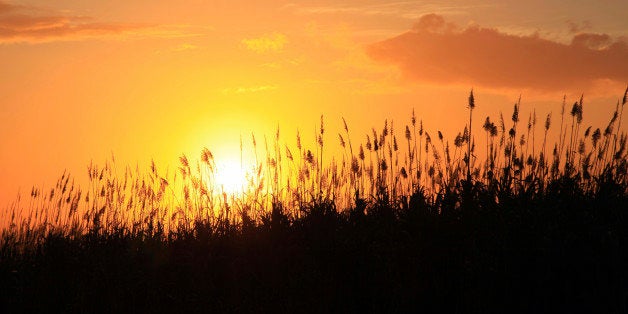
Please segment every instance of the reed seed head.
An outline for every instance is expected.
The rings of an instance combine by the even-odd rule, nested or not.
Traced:
[[[471,111],[472,110],[475,108],[475,101],[473,91],[473,89],[471,89],[468,99],[468,107]]]

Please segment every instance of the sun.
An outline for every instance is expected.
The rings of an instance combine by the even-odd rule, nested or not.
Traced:
[[[237,194],[241,192],[245,189],[247,185],[247,181],[246,174],[239,162],[237,162],[230,160],[224,160],[226,161],[217,162],[216,167],[216,182],[219,189],[223,192],[230,194]]]

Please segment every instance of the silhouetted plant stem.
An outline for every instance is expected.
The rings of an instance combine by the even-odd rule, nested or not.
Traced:
[[[472,114],[473,110],[475,107],[475,101],[473,93],[473,89],[472,89],[469,95],[468,101],[469,117],[469,132],[467,140],[467,153],[466,157],[467,169],[467,181],[470,185],[471,181],[471,174],[470,170],[471,158],[471,142],[473,137],[472,136]]]

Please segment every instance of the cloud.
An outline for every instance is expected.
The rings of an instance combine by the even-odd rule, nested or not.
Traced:
[[[588,31],[592,29],[592,25],[590,21],[586,20],[580,23],[575,22],[571,20],[567,20],[566,23],[570,33],[576,34],[581,32]]]
[[[368,46],[367,51],[370,57],[378,61],[397,65],[407,79],[440,84],[467,84],[498,88],[527,88],[548,91],[570,89],[582,89],[601,81],[625,84],[628,80],[628,44],[625,40],[615,39],[605,34],[580,33],[575,35],[569,44],[556,42],[541,38],[538,34],[524,36],[507,34],[491,28],[484,28],[476,25],[464,27],[448,22],[441,15],[429,14],[421,17],[411,30],[400,35]]]
[[[271,34],[267,34],[257,38],[245,39],[242,40],[242,44],[248,49],[255,52],[259,53],[278,52],[282,51],[288,41],[286,36],[282,34],[278,33],[273,33]]]
[[[388,1],[381,3],[356,3],[352,5],[338,2],[330,5],[311,6],[292,3],[284,5],[284,9],[291,10],[299,14],[308,14],[321,15],[325,14],[332,15],[355,15],[398,18],[405,19],[415,19],[429,12],[439,12],[440,14],[455,15],[466,15],[469,9],[490,5],[485,5],[475,4],[471,5],[436,3],[427,3],[424,1]]]
[[[19,6],[0,1],[0,14],[3,14],[14,10],[19,7]]]
[[[31,43],[46,42],[60,40],[75,40],[98,37],[133,33],[143,29],[149,29],[147,25],[116,23],[101,23],[93,22],[91,17],[65,15],[38,9],[31,8],[0,1],[0,43],[5,43],[26,42]]]
[[[198,47],[196,45],[187,43],[183,43],[171,49],[171,51],[176,52],[181,52],[185,51],[196,50]]]
[[[253,93],[264,92],[276,90],[278,89],[278,85],[262,85],[260,86],[242,87],[232,88],[227,88],[222,90],[223,94],[228,95],[235,95]]]

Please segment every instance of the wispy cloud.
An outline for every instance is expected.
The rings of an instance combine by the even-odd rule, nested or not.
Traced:
[[[234,95],[243,94],[254,93],[270,91],[277,90],[279,86],[275,85],[262,85],[258,86],[252,86],[246,87],[242,86],[233,88],[227,88],[222,90],[223,94],[228,95]]]
[[[0,1],[0,43],[35,43],[66,40],[80,40],[94,38],[141,35],[172,36],[182,36],[181,30],[170,27],[163,28],[158,26],[135,23],[121,23],[99,22],[90,17],[73,15],[18,5]]]
[[[20,6],[16,5],[15,5],[0,1],[0,14],[3,14],[14,10]]]
[[[243,39],[242,42],[245,48],[258,53],[279,52],[282,51],[288,42],[287,38],[284,34],[278,33],[274,33],[270,34],[266,34],[260,37],[247,39]]]
[[[416,19],[424,14],[436,12],[445,15],[465,15],[470,7],[478,8],[478,3],[472,6],[457,4],[448,4],[440,2],[432,3],[424,1],[418,1],[393,1],[384,3],[366,4],[356,4],[352,5],[340,4],[332,5],[310,6],[291,3],[283,7],[300,14],[335,14],[396,17],[407,19]]]
[[[171,49],[171,51],[176,52],[180,52],[192,50],[196,50],[198,48],[196,45],[187,43],[183,43],[185,44],[181,44]]]
[[[410,31],[395,37],[371,45],[366,49],[370,56],[376,60],[397,65],[408,79],[443,84],[461,83],[500,88],[530,88],[540,90],[561,90],[569,88],[583,88],[600,81],[615,82],[625,84],[628,80],[628,44],[625,40],[615,39],[605,34],[582,33],[576,34],[568,44],[556,42],[542,38],[537,34],[524,36],[507,34],[495,29],[481,27],[476,25],[463,28],[453,23],[448,22],[440,15],[430,14],[422,17]]]

